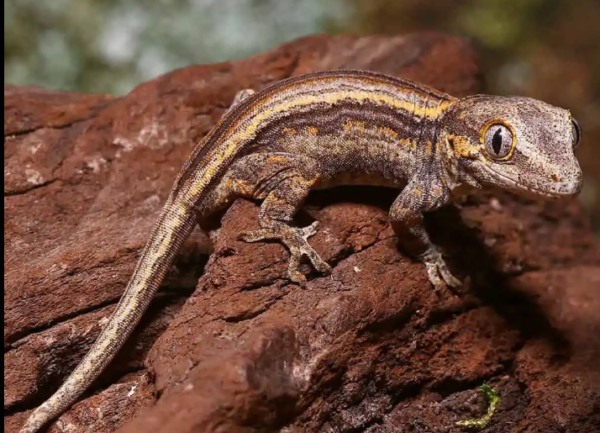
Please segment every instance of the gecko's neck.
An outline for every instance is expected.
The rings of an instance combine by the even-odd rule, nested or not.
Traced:
[[[442,129],[438,136],[440,167],[440,172],[444,178],[444,182],[450,193],[454,197],[459,197],[475,190],[482,189],[482,184],[468,171],[468,161],[465,160],[465,156],[460,154],[461,152],[460,144],[453,140],[454,136],[448,133]]]

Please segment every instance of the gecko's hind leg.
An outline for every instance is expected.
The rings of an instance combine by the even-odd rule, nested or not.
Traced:
[[[252,189],[251,196],[258,199],[264,199],[260,209],[259,219],[260,229],[255,231],[248,231],[240,233],[239,238],[246,242],[255,242],[267,240],[277,240],[284,244],[290,251],[290,258],[288,270],[289,279],[303,285],[306,279],[299,269],[300,263],[303,256],[307,257],[316,270],[322,273],[329,273],[331,268],[308,243],[308,238],[316,233],[318,221],[307,227],[301,228],[291,226],[294,216],[302,205],[312,187],[318,179],[318,171],[313,160],[295,155],[283,153],[272,153],[250,155],[240,162],[240,166],[244,167],[245,178],[251,181],[246,183],[246,189],[250,183]],[[240,178],[244,177],[240,172]]]
[[[271,221],[268,228],[240,233],[240,239],[246,242],[255,242],[267,240],[277,240],[283,243],[290,250],[290,257],[288,269],[288,275],[291,281],[295,282],[302,285],[306,282],[306,278],[299,269],[302,257],[306,256],[314,267],[320,272],[326,274],[332,271],[330,267],[319,255],[308,242],[308,238],[316,233],[318,222],[315,222],[309,226],[302,228],[292,227],[278,221]]]

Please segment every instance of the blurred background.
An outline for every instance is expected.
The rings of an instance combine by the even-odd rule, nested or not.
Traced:
[[[386,34],[390,35],[422,30],[442,30],[470,38],[480,55],[488,93],[525,95],[570,109],[582,125],[585,139],[577,152],[585,173],[585,186],[580,198],[588,213],[596,235],[600,239],[600,3],[596,0],[261,0],[189,0],[148,2],[143,0],[55,0],[42,2],[34,0],[7,0],[4,4],[4,84],[35,85],[55,89],[118,94],[127,93],[139,83],[171,70],[191,64],[210,63],[245,57],[271,48],[300,36],[317,33]]]

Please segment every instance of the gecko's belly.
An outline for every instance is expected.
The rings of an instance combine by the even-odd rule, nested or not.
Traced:
[[[321,178],[314,186],[313,189],[319,190],[326,189],[338,186],[356,185],[371,186],[382,186],[400,189],[404,188],[406,182],[400,179],[389,179],[379,174],[372,174],[357,172],[343,172],[330,176]]]

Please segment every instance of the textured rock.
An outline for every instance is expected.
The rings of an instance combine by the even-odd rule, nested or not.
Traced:
[[[256,227],[257,205],[240,200],[224,215],[220,229],[211,232],[215,250],[202,273],[208,241],[198,232],[188,242],[142,326],[84,400],[63,415],[50,431],[112,431],[125,424],[119,432],[158,432],[343,431],[388,432],[459,431],[454,421],[483,413],[485,404],[475,389],[486,380],[498,388],[503,397],[488,432],[594,432],[599,422],[600,378],[595,361],[600,353],[600,255],[578,202],[537,202],[508,196],[480,194],[428,218],[434,235],[447,252],[454,272],[467,281],[457,292],[433,293],[421,266],[400,255],[386,217],[395,192],[381,188],[349,188],[313,194],[299,218],[299,225],[316,218],[322,225],[310,243],[335,267],[331,277],[312,276],[305,290],[289,284],[285,277],[288,253],[279,244],[246,244],[235,240],[238,231]],[[175,175],[193,145],[214,125],[239,88],[259,88],[270,82],[310,71],[337,68],[365,68],[408,77],[460,96],[478,91],[477,60],[464,40],[436,34],[417,34],[399,38],[307,37],[252,58],[231,63],[183,68],[141,85],[124,97],[54,92],[33,88],[5,87],[5,431],[15,432],[32,408],[49,396],[83,356],[122,292]]]

